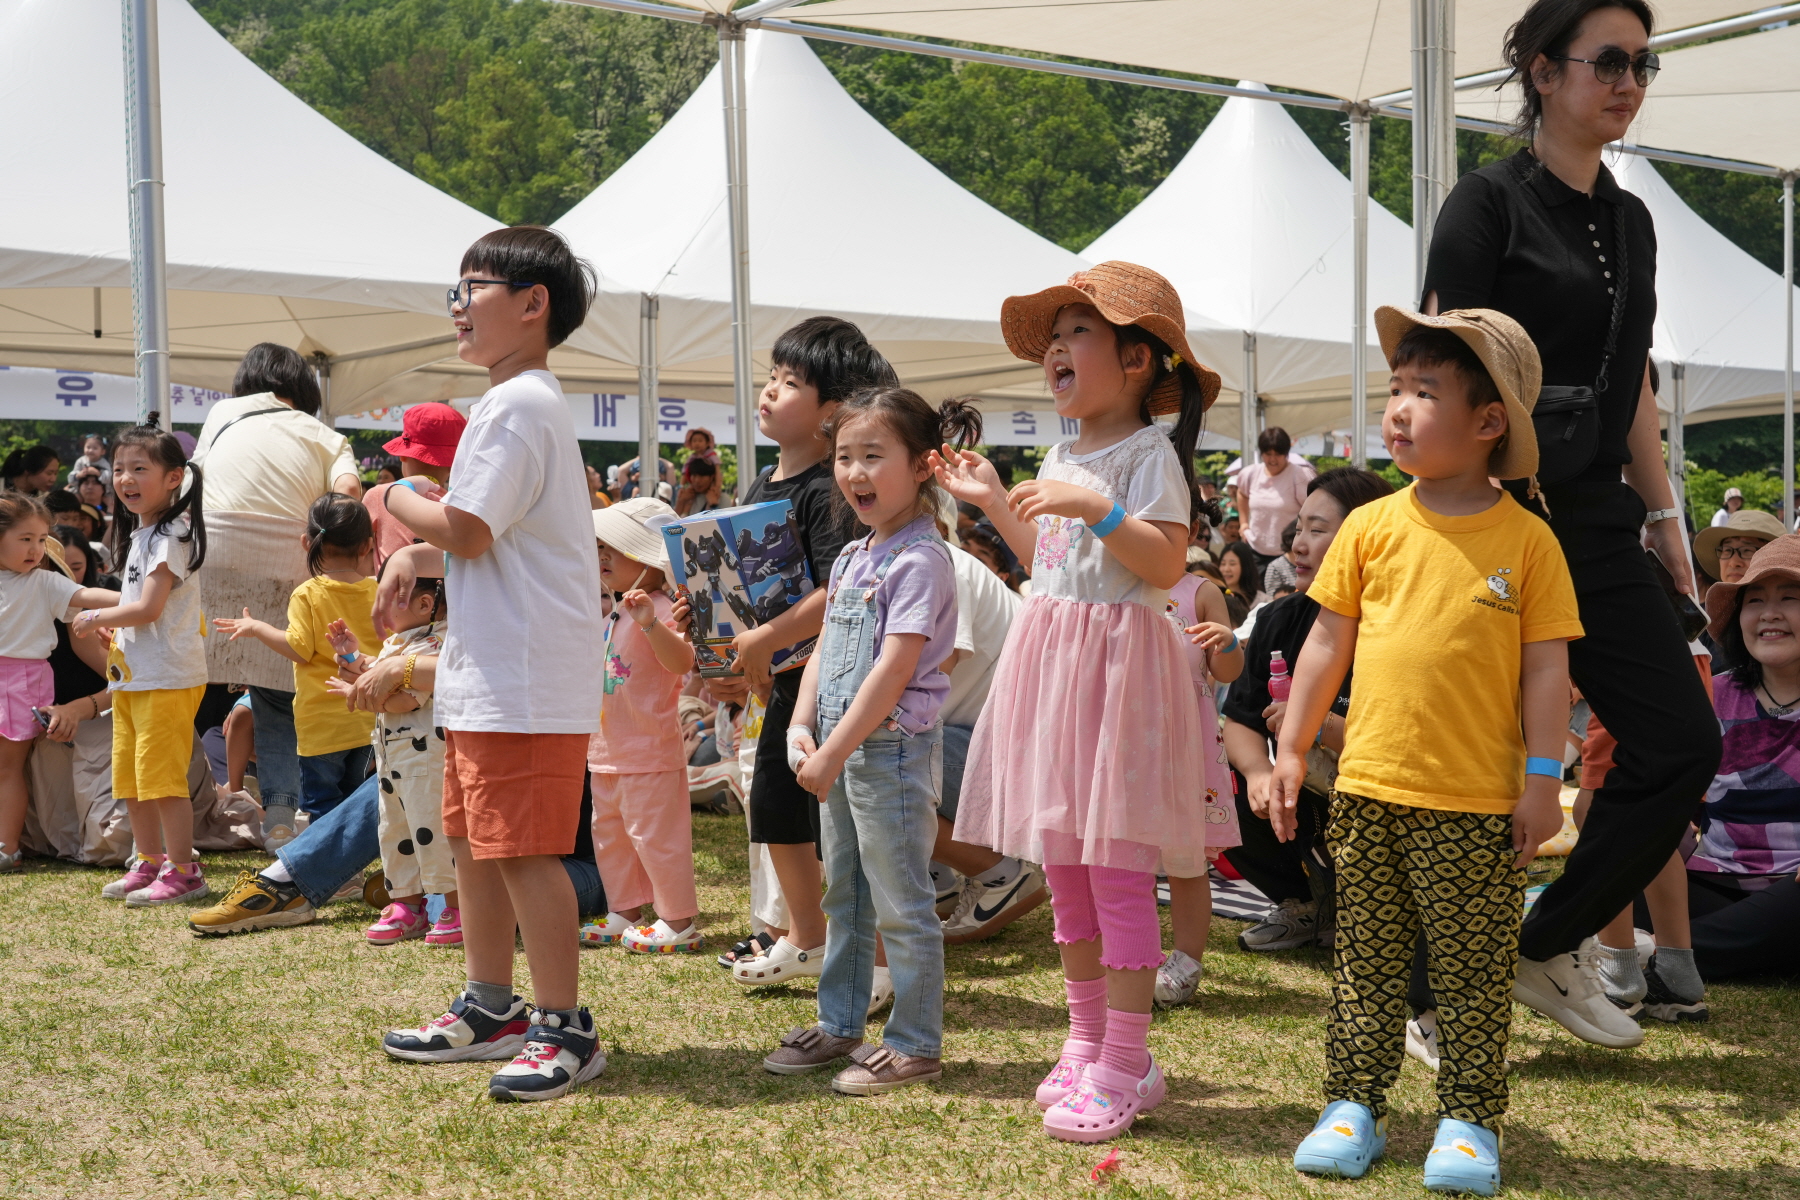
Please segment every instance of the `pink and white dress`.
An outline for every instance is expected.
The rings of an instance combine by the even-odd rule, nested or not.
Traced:
[[[1204,806],[1193,802],[1195,781],[1205,777],[1207,741],[1183,646],[1165,612],[1169,595],[1130,572],[1077,518],[1039,517],[1031,596],[1012,626],[970,747],[954,837],[1046,865],[1083,865],[1185,876],[1204,874],[1210,830]],[[1138,519],[1188,524],[1188,487],[1166,432],[1151,425],[1100,451],[1075,455],[1067,442],[1048,450],[1037,478],[1063,481],[1101,493]]]
[[[1170,590],[1167,612],[1185,652],[1200,715],[1205,775],[1196,788],[1189,789],[1190,800],[1197,789],[1207,827],[1206,846],[1215,851],[1242,844],[1238,825],[1231,770],[1219,734],[1219,717],[1216,700],[1216,685],[1208,670],[1206,650],[1192,642],[1184,630],[1202,621],[1197,601],[1204,579],[1190,572]]]

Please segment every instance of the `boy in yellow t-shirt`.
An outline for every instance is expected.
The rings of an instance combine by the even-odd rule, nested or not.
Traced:
[[[1521,326],[1499,312],[1469,309],[1431,317],[1383,306],[1376,322],[1393,373],[1382,436],[1394,460],[1415,484],[1349,514],[1308,593],[1322,608],[1298,662],[1272,780],[1270,814],[1278,836],[1291,836],[1295,800],[1307,773],[1304,756],[1352,663],[1356,678],[1328,834],[1338,874],[1334,1001],[1328,1027],[1327,1106],[1294,1158],[1297,1170],[1360,1177],[1385,1146],[1386,1098],[1403,1061],[1407,982],[1422,926],[1440,1012],[1439,1128],[1424,1171],[1427,1188],[1493,1195],[1499,1187],[1499,1125],[1508,1103],[1505,1063],[1526,863],[1560,827],[1561,755],[1568,712],[1567,641],[1583,634],[1564,553],[1547,526],[1489,480],[1533,476],[1539,455],[1530,415],[1542,381],[1539,354]]]

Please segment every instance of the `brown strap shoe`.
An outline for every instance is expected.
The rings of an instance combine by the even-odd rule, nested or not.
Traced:
[[[784,1075],[804,1073],[820,1068],[866,1047],[860,1038],[836,1038],[815,1027],[796,1027],[781,1037],[779,1048],[764,1059],[763,1066],[770,1072]]]
[[[833,1080],[833,1088],[842,1093],[857,1095],[875,1095],[942,1078],[941,1059],[906,1056],[883,1045],[862,1045],[851,1054],[853,1065],[840,1072]]]

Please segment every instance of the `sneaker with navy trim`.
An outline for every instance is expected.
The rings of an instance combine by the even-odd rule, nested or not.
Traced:
[[[532,1011],[524,1047],[517,1056],[491,1078],[489,1096],[499,1102],[552,1100],[563,1096],[570,1088],[599,1076],[606,1066],[606,1056],[598,1047],[597,1034],[587,1008],[576,1010],[578,1025],[565,1023],[562,1014],[538,1009]]]
[[[489,1012],[463,993],[458,996],[446,1013],[419,1028],[393,1030],[383,1038],[383,1048],[388,1055],[406,1061],[440,1063],[472,1061],[501,1061],[511,1058],[524,1048],[531,1006],[516,994],[506,1012]]]
[[[1369,1107],[1354,1101],[1338,1100],[1325,1106],[1313,1129],[1297,1148],[1292,1162],[1296,1170],[1307,1174],[1348,1178],[1361,1178],[1386,1148],[1387,1117],[1376,1118]]]
[[[1500,1186],[1500,1133],[1482,1126],[1443,1117],[1439,1122],[1432,1148],[1427,1157],[1424,1170],[1424,1186],[1430,1191],[1495,1196]]]

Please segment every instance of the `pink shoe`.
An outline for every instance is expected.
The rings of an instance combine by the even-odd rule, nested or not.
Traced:
[[[387,945],[424,937],[430,927],[423,906],[416,908],[402,902],[392,902],[383,909],[378,920],[367,929],[365,935],[369,942],[378,945]]]
[[[1037,1087],[1036,1100],[1039,1107],[1046,1110],[1059,1103],[1078,1088],[1085,1069],[1097,1058],[1099,1050],[1097,1045],[1070,1039],[1065,1041],[1057,1063]]]
[[[1166,1096],[1166,1086],[1160,1067],[1152,1060],[1147,1074],[1140,1080],[1135,1080],[1098,1062],[1089,1065],[1076,1089],[1044,1114],[1043,1124],[1047,1133],[1060,1140],[1089,1143],[1111,1139],[1128,1129],[1137,1114],[1155,1107]]]
[[[185,870],[167,861],[162,864],[154,881],[147,886],[127,895],[125,901],[127,907],[147,907],[193,901],[207,896],[210,890],[199,862],[191,862]]]
[[[446,906],[425,938],[428,945],[439,946],[460,946],[464,943],[459,908]]]
[[[141,856],[135,858],[123,876],[104,886],[101,892],[102,897],[107,899],[124,900],[133,892],[149,887],[156,879],[161,863]]]

